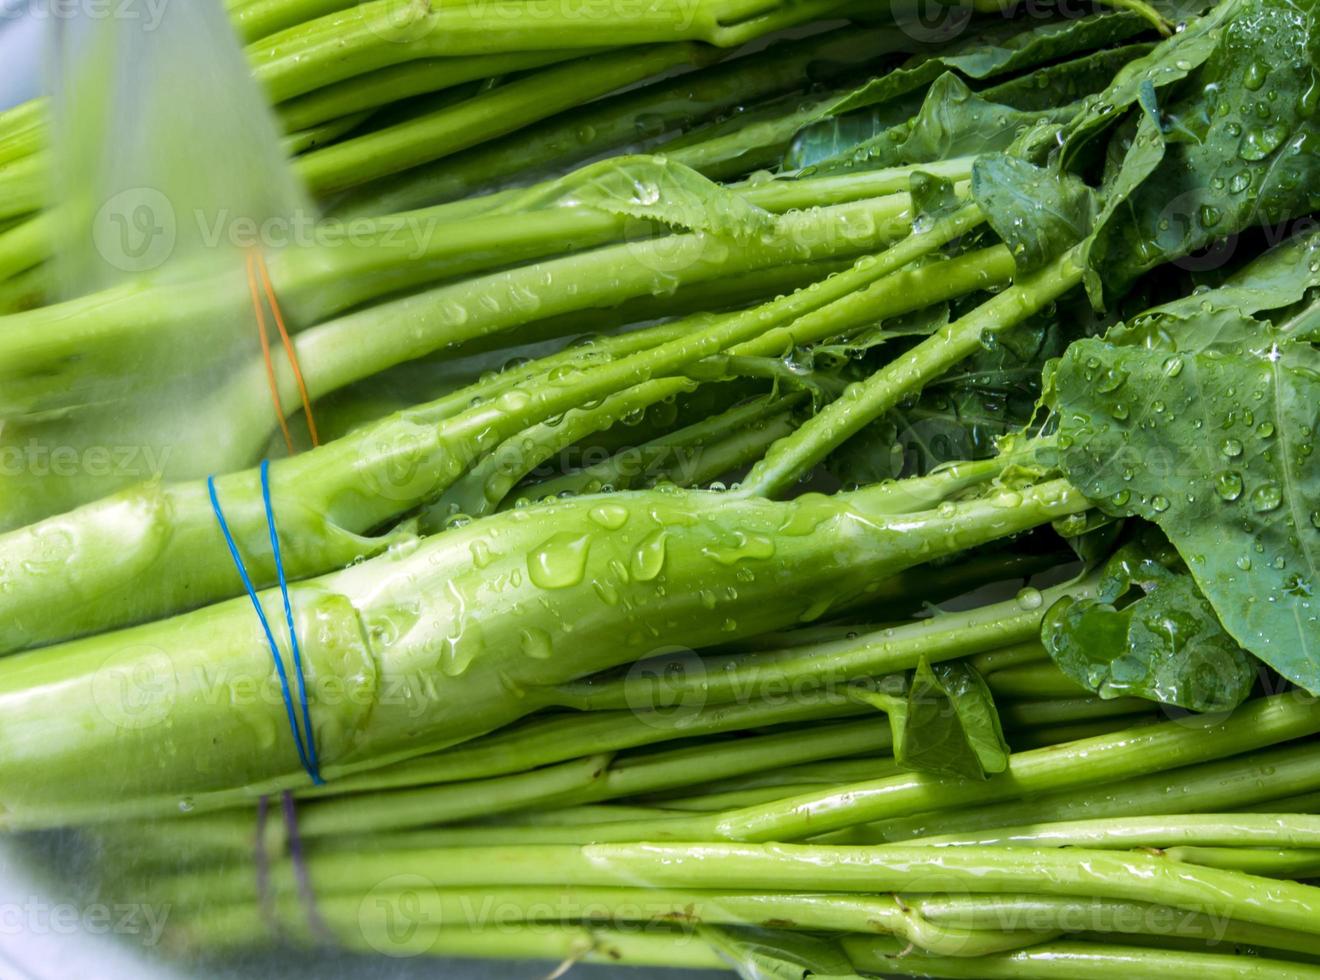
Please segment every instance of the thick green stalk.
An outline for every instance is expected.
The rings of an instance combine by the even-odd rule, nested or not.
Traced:
[[[0,188],[4,189],[0,197],[0,220],[24,216],[38,211],[45,205],[51,164],[49,150],[43,149],[37,152],[14,159],[0,166]]]
[[[495,515],[397,552],[291,588],[322,772],[327,781],[470,739],[557,700],[559,687],[577,677],[654,655],[657,638],[693,649],[806,621],[865,598],[884,579],[905,568],[1039,526],[1090,506],[1072,488],[1060,482],[898,517],[870,510],[868,491],[777,504],[692,491],[630,493],[572,499]],[[230,806],[309,781],[295,759],[265,640],[246,600],[233,600],[175,618],[0,660],[0,825],[19,828]],[[279,594],[264,593],[276,623]]]
[[[241,1],[230,8],[230,19],[243,42],[254,42],[275,33],[353,6],[354,0],[252,0],[246,3]]]
[[[841,397],[773,448],[744,480],[739,491],[743,495],[781,496],[817,465],[831,451],[894,406],[905,396],[915,392],[979,349],[983,336],[1011,328],[1081,282],[1082,267],[1071,253],[1037,273],[998,294],[979,307],[940,330],[867,379],[852,386]]]
[[[272,469],[273,496],[286,527],[291,523],[304,547],[286,556],[288,573],[295,578],[335,568],[358,556],[385,550],[392,539],[364,539],[360,534],[431,498],[460,476],[470,461],[524,427],[705,356],[725,344],[759,332],[773,343],[792,344],[797,328],[813,322],[833,330],[829,317],[805,317],[778,331],[772,326],[826,304],[850,284],[867,282],[884,272],[885,264],[868,262],[817,287],[787,296],[756,311],[728,318],[690,338],[681,323],[594,344],[581,357],[602,351],[622,355],[594,372],[588,388],[583,371],[566,371],[578,353],[564,354],[513,376],[515,387],[500,379],[391,418],[317,450],[277,463]],[[3,648],[29,646],[165,613],[233,594],[237,586],[217,534],[202,483],[149,484],[8,535],[3,551],[16,563],[43,560],[52,529],[84,541],[80,562],[49,565],[46,578],[26,577],[0,592],[10,633]],[[254,471],[223,477],[219,484],[230,522],[259,582],[273,582],[264,519]],[[122,602],[122,591],[149,567],[169,567],[172,574],[153,591]],[[72,622],[50,578],[59,575],[75,576],[83,599]],[[164,535],[158,515],[168,512],[171,534]],[[58,617],[44,611],[58,601]],[[542,373],[549,384],[532,385]],[[475,395],[487,400],[468,408]],[[852,306],[846,301],[841,308],[852,317]]]
[[[53,254],[52,246],[55,220],[51,212],[44,212],[27,219],[0,233],[0,281],[7,280],[38,265]]]

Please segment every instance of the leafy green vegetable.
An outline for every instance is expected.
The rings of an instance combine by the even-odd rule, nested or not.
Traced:
[[[900,766],[910,770],[981,779],[1004,770],[1008,763],[1008,750],[991,693],[978,673],[969,665],[959,662],[930,664],[923,658],[911,676],[905,679],[903,692],[899,695],[876,691],[859,691],[854,695],[886,712],[893,732],[894,757]]]
[[[1083,239],[1089,234],[1096,209],[1095,195],[1091,189],[1077,178],[1044,170],[1016,157],[1000,153],[990,153],[978,157],[973,167],[972,194],[987,216],[987,221],[1007,245],[1022,271],[1032,271],[1048,263],[1055,256]]]
[[[1075,343],[1061,361],[1053,380],[1063,469],[1082,490],[1114,513],[1138,515],[1159,525],[1176,547],[1230,635],[1273,668],[1310,691],[1320,691],[1320,614],[1314,595],[1320,563],[1320,473],[1313,460],[1316,432],[1320,425],[1320,351],[1234,309],[1156,311],[1108,337]]]
[[[1128,545],[1105,566],[1097,597],[1084,599],[1062,598],[1048,613],[1042,627],[1042,640],[1053,661],[1068,675],[1106,699],[1134,696],[1200,711],[1228,711],[1247,698],[1257,677],[1251,659],[1223,629],[1209,604],[1185,570],[1170,566],[1167,556],[1149,557],[1139,545]]]
[[[1103,222],[1090,251],[1090,262],[1110,291],[1120,291],[1138,275],[1163,262],[1194,252],[1226,236],[1257,224],[1275,226],[1320,207],[1320,156],[1311,149],[1320,137],[1313,80],[1280,67],[1297,60],[1314,64],[1320,57],[1320,16],[1310,5],[1274,0],[1240,0],[1223,5],[1240,9],[1215,35],[1215,45],[1184,85],[1166,90],[1172,98],[1161,98],[1148,77],[1136,87],[1143,109],[1133,140],[1149,145],[1147,168],[1159,156],[1147,178],[1123,198],[1121,219]]]

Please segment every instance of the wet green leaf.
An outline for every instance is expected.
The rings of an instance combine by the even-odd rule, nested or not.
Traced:
[[[1226,633],[1210,605],[1186,571],[1169,567],[1174,562],[1156,560],[1136,545],[1128,545],[1106,564],[1097,598],[1075,600],[1067,596],[1050,609],[1042,626],[1042,640],[1051,657],[1063,672],[1106,699],[1133,696],[1199,711],[1229,711],[1248,697],[1256,677],[1253,659]]]
[[[1035,166],[1023,160],[1001,153],[992,153],[978,157],[972,170],[972,195],[987,216],[987,220],[1011,251],[1020,269],[1025,272],[1042,267],[1088,235],[1097,209],[1094,191],[1077,178]]]
[[[1009,752],[990,691],[974,668],[960,662],[941,663],[932,666],[923,659],[905,682],[902,696],[880,692],[861,693],[857,696],[886,712],[893,734],[895,759],[904,769],[979,779],[1007,768]]]
[[[1288,66],[1320,64],[1320,22],[1313,5],[1279,0],[1229,0],[1235,14],[1191,45],[1203,59],[1183,84],[1160,90],[1149,77],[1127,88],[1141,100],[1141,113],[1133,138],[1132,160],[1124,160],[1106,192],[1107,209],[1085,256],[1093,276],[1087,285],[1098,299],[1100,280],[1107,294],[1119,293],[1140,274],[1168,261],[1194,253],[1254,226],[1275,227],[1320,208],[1320,119],[1315,106],[1317,80],[1314,67],[1296,70]],[[1185,51],[1171,62],[1175,74],[1191,63]]]
[[[562,178],[519,195],[492,213],[512,213],[556,207],[584,207],[695,231],[707,231],[726,238],[747,239],[770,229],[775,217],[686,166],[661,157],[645,156],[616,157],[580,169]]]
[[[1234,309],[1173,307],[1154,311],[1101,338],[1073,343],[1057,367],[1051,399],[1058,414],[1061,463],[1070,480],[1112,513],[1140,516],[1161,526],[1231,636],[1277,671],[1312,692],[1320,692],[1320,613],[1315,596],[1320,559],[1320,470],[1314,448],[1320,423],[1320,350]]]

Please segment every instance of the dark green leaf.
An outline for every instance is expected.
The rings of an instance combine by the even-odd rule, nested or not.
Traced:
[[[931,55],[913,65],[878,78],[852,93],[835,106],[836,114],[885,102],[930,82],[946,70],[953,70],[969,78],[983,79],[1033,67],[1081,53],[1110,47],[1146,32],[1150,27],[1140,16],[1126,12],[1106,12],[1079,18],[1062,18],[1033,26],[1022,21],[1007,21],[992,25],[949,45],[937,55]]]
[[[1000,773],[1007,768],[1010,754],[991,692],[977,671],[965,662],[954,661],[937,664],[929,670],[949,699],[967,743],[984,773]]]
[[[1100,88],[1109,81],[1117,64],[1139,52],[1114,53],[1108,49],[1149,29],[1141,17],[1126,12],[1107,12],[1082,18],[1065,18],[1033,26],[1024,20],[993,22],[945,47],[939,54],[921,57],[821,106],[817,120],[799,134],[784,165],[791,170],[820,165],[831,169],[889,165],[880,161],[900,158],[886,144],[905,140],[906,134],[888,135],[890,130],[908,123],[924,102],[919,95],[947,72],[978,81],[1104,48],[1099,55],[1078,59],[1074,64],[1045,68],[1028,82],[1008,83],[1006,98],[986,96],[988,101],[1021,110],[1013,125],[1017,130],[1028,124],[1030,114],[1056,110],[1064,102]],[[998,136],[998,131],[988,125],[962,130]],[[1028,84],[1038,93],[1048,90],[1049,98],[1023,91]],[[967,12],[950,7],[952,17],[965,17]],[[966,20],[948,26],[961,30]],[[1076,92],[1065,100],[1057,96]],[[927,114],[938,115],[938,106]]]
[[[913,205],[914,221],[933,221],[941,214],[952,210],[961,204],[952,182],[948,179],[917,170],[912,175],[909,181],[909,190]]]
[[[1097,598],[1076,600],[1066,596],[1050,609],[1042,626],[1042,640],[1051,657],[1063,672],[1104,698],[1135,696],[1197,711],[1229,711],[1248,697],[1256,677],[1253,659],[1225,632],[1210,605],[1185,570],[1179,571],[1146,554],[1136,545],[1128,545],[1106,564]]]
[[[931,85],[917,115],[853,149],[848,156],[837,161],[822,161],[822,170],[835,169],[833,165],[884,167],[929,162],[1007,149],[1025,131],[1042,122],[1063,122],[1075,111],[1068,105],[1037,111],[1026,111],[986,100],[977,95],[954,73],[944,73]]]
[[[923,659],[906,682],[902,697],[880,692],[861,692],[858,697],[886,712],[893,734],[895,760],[905,769],[976,779],[1006,769],[1009,753],[990,691],[972,667],[959,663],[943,663],[933,667]]]
[[[1140,43],[1099,51],[1086,56],[1041,68],[1010,80],[982,89],[978,93],[983,99],[1027,111],[1042,111],[1078,101],[1107,87],[1125,64],[1150,53],[1154,44]]]
[[[1086,109],[1068,125],[1063,136],[1063,157],[1065,164],[1074,159],[1087,143],[1123,118],[1124,111],[1136,103],[1143,91],[1158,90],[1182,80],[1208,59],[1218,44],[1222,26],[1252,0],[1222,0],[1205,15],[1191,20],[1183,30],[1159,43],[1150,53],[1125,65],[1107,88],[1088,99]]]
[[[1077,178],[1037,167],[1013,156],[993,152],[977,158],[972,170],[972,194],[996,232],[1010,249],[1020,269],[1025,272],[1042,267],[1088,235],[1097,209],[1094,192]]]
[[[1144,108],[1135,132],[1145,164],[1140,182],[1122,190],[1121,209],[1111,208],[1088,249],[1087,264],[1110,293],[1120,292],[1139,275],[1163,263],[1192,253],[1256,225],[1275,226],[1320,207],[1320,116],[1316,111],[1316,83],[1309,72],[1291,66],[1320,64],[1320,22],[1313,5],[1279,0],[1228,0],[1238,13],[1201,39],[1215,42],[1186,84],[1157,93],[1147,78],[1136,87]]]
[[[1062,466],[1070,480],[1113,513],[1140,516],[1159,525],[1179,551],[1200,588],[1233,638],[1269,665],[1313,693],[1320,693],[1320,614],[1314,596],[1320,564],[1320,469],[1313,451],[1320,422],[1320,351],[1240,312],[1208,304],[1206,309],[1156,311],[1101,339],[1076,342],[1063,357],[1052,380]]]

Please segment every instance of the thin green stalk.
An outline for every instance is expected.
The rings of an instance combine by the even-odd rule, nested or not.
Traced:
[[[1006,728],[1018,730],[1127,716],[1154,710],[1157,706],[1152,702],[1137,698],[1104,699],[1094,696],[1023,701],[1009,701],[998,705],[1000,716]]]
[[[332,83],[417,59],[564,49],[614,47],[678,41],[704,41],[719,47],[734,47],[761,35],[824,17],[847,4],[848,0],[720,0],[704,3],[696,10],[681,0],[660,0],[602,19],[585,8],[544,9],[545,16],[512,17],[462,4],[409,8],[403,12],[389,0],[377,0],[352,7],[339,15],[302,24],[270,38],[248,50],[253,73],[276,103]],[[750,8],[757,10],[752,17],[725,25],[725,18]]]
[[[1001,292],[971,312],[943,328],[864,381],[859,382],[770,451],[741,484],[740,495],[781,496],[808,474],[827,454],[898,403],[906,395],[919,389],[979,349],[983,336],[1011,328],[1081,282],[1082,267],[1070,252],[1039,272]]]
[[[353,131],[369,118],[370,112],[363,111],[342,116],[301,130],[293,131],[281,139],[281,146],[287,155],[292,156],[308,152],[335,142],[342,136]]]
[[[1320,732],[1320,706],[1307,697],[1281,695],[1246,703],[1227,719],[1187,718],[1011,756],[1007,772],[978,783],[916,773],[852,786],[725,815],[714,827],[716,837],[733,840],[790,840],[862,823],[954,806],[964,807],[1125,779],[1241,753]]]
[[[1173,813],[1219,812],[1257,803],[1270,806],[1278,793],[1320,789],[1320,746],[1303,742],[1218,761],[1193,765],[1117,782],[1044,794],[1030,800],[1016,800],[970,810],[952,810],[887,821],[856,828],[851,840],[881,842],[1016,826],[1037,822],[1058,822],[1096,817],[1114,818]]]
[[[817,789],[820,785],[819,781],[812,780],[798,784],[786,784],[779,786],[757,787],[710,792],[699,795],[662,800],[663,808],[671,816],[677,816],[680,812],[710,814],[770,802]],[[659,817],[653,816],[641,818],[649,822]]]
[[[1238,807],[1242,812],[1293,813],[1320,813],[1320,792],[1309,792],[1296,795],[1268,799],[1256,802],[1246,806]]]
[[[904,896],[904,900],[930,922],[972,930],[1027,930],[1145,935],[1162,938],[1181,937],[1206,940],[1213,946],[1238,944],[1320,956],[1320,939],[1313,934],[1272,928],[1147,903],[1025,895],[992,895]]]
[[[449,887],[518,885],[637,886],[696,889],[713,882],[730,889],[825,890],[849,893],[924,892],[971,894],[1023,892],[1127,901],[1148,901],[1254,924],[1320,935],[1320,888],[1174,862],[1155,855],[1092,850],[973,847],[952,849],[849,847],[787,844],[627,843],[578,846],[557,845],[443,849],[431,851],[312,854],[308,863],[321,892],[357,891],[362,881],[376,882],[401,866]],[[253,887],[248,867],[194,875],[161,884],[162,899],[187,902],[192,895],[220,901],[247,899]],[[271,871],[276,887],[287,887],[293,870],[285,863]]]
[[[683,377],[652,380],[608,396],[595,405],[573,409],[561,418],[540,423],[511,437],[473,467],[432,506],[428,524],[441,527],[446,517],[458,514],[477,517],[494,512],[515,486],[537,467],[582,440],[613,425],[626,416],[643,410],[694,386]]]
[[[1320,848],[1320,817],[1273,814],[1196,814],[1186,814],[1096,819],[1056,823],[1040,823],[981,832],[917,838],[911,842],[929,846],[955,846],[984,845],[1040,847],[1045,846],[1100,848],[1169,848],[1175,845],[1187,845],[1247,848],[1256,847]]]
[[[763,692],[839,690],[855,679],[896,673],[916,667],[921,659],[934,662],[996,649],[1036,637],[1045,613],[1058,597],[1090,594],[1095,584],[1074,582],[1055,586],[1024,599],[1018,598],[869,632],[826,643],[753,654],[739,654],[708,657],[666,675],[663,661],[655,662],[656,672],[641,677],[580,681],[563,690],[564,703],[587,711],[654,703],[653,677],[666,676],[665,698],[701,697],[704,703],[755,701]]]
[[[763,422],[697,446],[687,460],[671,459],[667,465],[662,465],[645,485],[651,486],[668,484],[681,487],[710,487],[718,489],[713,482],[718,478],[742,469],[761,457],[774,442],[792,432],[797,424],[795,413],[790,408],[771,416]]]
[[[335,785],[304,791],[309,796],[335,795],[450,782],[510,774],[598,752],[612,752],[681,739],[709,736],[768,726],[792,724],[862,714],[863,710],[841,698],[817,695],[793,699],[771,699],[738,705],[703,705],[694,701],[679,710],[648,710],[639,703],[634,709],[615,712],[570,713],[530,719],[517,725],[446,750],[338,781]]]
[[[639,445],[621,450],[600,463],[585,466],[559,477],[539,482],[529,489],[528,496],[534,499],[544,499],[564,494],[607,492],[630,488],[644,482],[667,478],[679,485],[696,485],[700,482],[693,471],[701,468],[700,454],[706,446],[735,433],[775,431],[775,422],[787,427],[787,410],[793,403],[792,396],[782,399],[760,395],[726,411],[657,437]]]
[[[451,823],[533,806],[571,806],[674,788],[765,769],[778,763],[791,764],[886,749],[891,742],[887,729],[868,720],[813,729],[749,737],[727,743],[705,744],[611,761],[599,756],[524,773],[470,782],[322,799],[301,807],[299,823],[300,834],[312,839],[341,834],[365,834]]]
[[[554,926],[546,924],[447,928],[438,923],[427,923],[400,930],[396,919],[391,918],[388,904],[377,902],[372,912],[355,912],[338,926],[336,937],[346,950],[368,955],[400,957],[482,958],[509,961],[528,960],[545,961],[547,965],[565,967],[577,964],[603,964],[616,969],[621,966],[652,966],[676,969],[721,969],[727,964],[706,945],[688,934],[672,932],[653,933],[588,926]]]
[[[971,666],[983,675],[988,675],[996,671],[1040,660],[1044,649],[1039,642],[1029,641],[974,656],[969,661]]]
[[[696,45],[680,44],[612,52],[543,69],[449,107],[302,155],[293,166],[314,194],[326,195],[456,153],[599,97],[653,75],[684,65],[699,65],[710,57]]]
[[[597,53],[589,50],[561,50],[521,52],[499,55],[428,59],[391,67],[320,88],[284,102],[276,107],[276,112],[286,131],[302,130],[342,116],[388,105],[416,96],[442,91],[470,82],[547,66]],[[384,214],[439,201],[426,201],[375,210],[372,214]]]
[[[849,957],[859,970],[891,975],[996,980],[1108,980],[1119,976],[1132,980],[1166,980],[1171,976],[1186,976],[1212,980],[1307,980],[1320,977],[1320,967],[1250,956],[1165,950],[1079,942],[1053,942],[1015,952],[993,955],[970,961],[913,954],[904,956],[899,950],[862,940],[844,941]]]
[[[1126,715],[1033,728],[1008,732],[1008,741],[1014,751],[1024,751],[1111,734],[1157,722],[1161,719],[1153,713],[1143,715]]]
[[[700,924],[734,925],[772,923],[781,928],[893,935],[923,950],[956,956],[978,956],[1039,942],[1040,934],[985,932],[933,926],[894,897],[845,895],[597,888],[423,889],[400,880],[398,888],[380,888],[367,897],[334,895],[318,898],[318,912],[332,925],[356,928],[360,906],[371,900],[397,913],[407,907],[407,917],[416,922],[444,923],[451,928],[480,928],[493,919],[503,924],[595,922],[696,926]],[[175,935],[207,950],[239,948],[263,941],[271,925],[262,919],[262,909],[253,902],[207,909],[205,914],[186,917]],[[282,929],[301,937],[306,931],[306,913],[294,896],[281,896],[275,906]]]
[[[797,85],[819,62],[857,64],[911,42],[905,35],[891,29],[870,31],[850,28],[800,40],[775,44],[764,52],[738,58],[674,78],[667,78],[591,103],[499,139],[358,189],[334,205],[337,215],[369,215],[393,212],[461,198],[508,181],[549,174],[612,150],[640,145],[657,150],[667,145],[669,132],[684,130],[715,114],[743,108],[750,102]],[[969,164],[956,171],[954,179],[965,179],[971,170]],[[365,81],[360,77],[340,86],[354,86]],[[907,190],[907,180],[893,190]],[[826,198],[816,203],[842,203]]]
[[[1313,878],[1320,873],[1320,851],[1308,848],[1262,848],[1231,846],[1221,847],[1189,845],[1180,845],[1163,850],[1164,856],[1174,861],[1240,872],[1258,876],[1297,879]]]
[[[1048,659],[1043,648],[1037,644],[1041,657],[1034,663],[1027,663],[999,670],[986,676],[986,682],[995,697],[1027,699],[1076,698],[1090,693],[1086,687],[1066,675]]]

